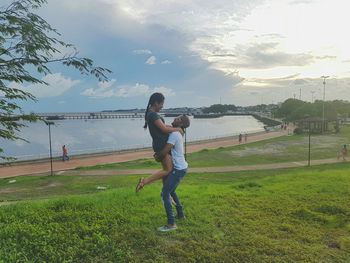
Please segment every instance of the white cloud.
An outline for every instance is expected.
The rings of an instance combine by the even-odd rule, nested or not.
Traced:
[[[171,64],[172,62],[168,60],[165,60],[160,63],[162,64]]]
[[[156,64],[156,57],[154,56],[150,56],[152,57],[149,57],[145,63],[145,64],[152,65]]]
[[[137,83],[135,86],[123,86],[116,89],[115,94],[116,97],[128,97],[147,96],[149,93],[150,89],[148,85],[142,84]]]
[[[114,97],[120,97],[124,98],[131,97],[147,97],[155,92],[161,92],[164,96],[169,97],[174,96],[175,92],[172,89],[161,86],[162,87],[156,87],[152,88],[145,84],[141,84],[137,83],[133,86],[127,85],[123,85],[114,87],[113,85],[115,81],[111,81],[103,84],[99,83],[98,88],[90,88],[83,91],[81,95],[97,99],[107,98]]]
[[[103,81],[98,83],[99,88],[102,90],[106,90],[110,88],[116,83],[116,79],[112,79],[108,81]]]
[[[174,96],[176,95],[174,91],[172,89],[164,87],[157,87],[153,89],[151,93],[150,91],[150,94],[156,92],[162,93],[165,97],[169,97]]]
[[[153,53],[149,50],[147,49],[142,49],[140,50],[133,50],[133,54],[139,55],[143,55],[144,54],[149,55]]]
[[[35,97],[40,98],[56,97],[61,95],[78,84],[81,80],[72,80],[71,78],[63,76],[61,73],[56,73],[52,74],[49,74],[43,77],[42,80],[47,83],[48,83],[48,85],[42,84],[32,84],[27,86],[23,86],[19,84],[15,83],[11,83],[10,87],[20,88],[21,89],[34,95]]]

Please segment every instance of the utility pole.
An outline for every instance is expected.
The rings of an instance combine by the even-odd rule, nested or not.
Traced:
[[[322,113],[323,111],[322,116],[323,116],[322,119],[322,134],[324,133],[325,119],[325,93],[326,79],[330,76],[321,76],[322,79],[323,77],[323,108]]]
[[[51,176],[53,176],[53,167],[52,152],[51,136],[51,130],[50,126],[55,123],[52,123],[54,122],[49,121],[45,123],[48,125],[49,129],[49,141],[50,155],[50,159],[51,171],[50,169],[51,173]]]
[[[314,99],[314,95],[315,91],[311,91],[312,96],[311,97],[311,101],[313,104]]]

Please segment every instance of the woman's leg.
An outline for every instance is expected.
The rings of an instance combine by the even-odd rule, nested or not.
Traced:
[[[146,178],[143,180],[144,184],[145,185],[149,184],[157,180],[161,179],[165,177],[172,171],[173,167],[171,156],[168,153],[162,160],[162,165],[163,169],[158,171],[150,176]]]
[[[164,156],[164,157],[162,160],[162,165],[163,169],[158,171],[150,176],[146,178],[141,178],[136,188],[136,192],[140,191],[144,186],[153,182],[157,180],[161,179],[165,177],[171,172],[173,168],[172,159],[170,155],[168,154]]]

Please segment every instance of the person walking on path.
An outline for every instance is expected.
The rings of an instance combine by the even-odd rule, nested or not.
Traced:
[[[69,160],[68,151],[68,150],[65,144],[64,146],[63,144],[62,149],[62,161],[67,161]]]
[[[245,143],[247,143],[248,135],[246,132],[244,136]]]
[[[149,101],[146,108],[145,117],[145,122],[144,129],[148,128],[153,141],[152,142],[152,146],[155,153],[156,154],[164,148],[167,142],[169,134],[173,132],[178,132],[183,133],[183,130],[180,128],[173,127],[166,125],[164,119],[158,114],[163,107],[165,98],[162,93],[153,93],[150,97]],[[136,192],[139,192],[144,186],[164,177],[168,175],[172,171],[173,167],[171,158],[169,152],[158,159],[162,164],[163,169],[158,171],[150,176],[146,178],[141,177],[136,187]]]
[[[188,165],[185,159],[184,152],[184,146],[183,135],[177,131],[170,134],[166,145],[160,152],[156,153],[155,158],[161,159],[171,151],[171,156],[173,164],[173,169],[171,173],[167,176],[163,182],[163,186],[162,190],[161,195],[165,210],[167,218],[167,224],[158,228],[158,231],[165,232],[171,231],[177,229],[177,226],[175,222],[175,217],[173,212],[172,203],[174,201],[177,213],[177,218],[181,220],[185,218],[182,205],[179,198],[176,193],[176,190],[181,181],[187,173]],[[174,128],[175,127],[181,127],[183,130],[189,127],[190,123],[188,116],[184,115],[175,118],[172,124]]]
[[[240,133],[238,137],[239,143],[240,145],[242,142],[242,134]]]
[[[348,153],[347,150],[347,146],[348,145],[344,144],[341,149],[338,155],[337,159],[339,159],[341,155],[343,161],[346,161],[347,153]]]

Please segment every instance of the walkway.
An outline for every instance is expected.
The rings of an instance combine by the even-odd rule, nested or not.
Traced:
[[[74,169],[78,167],[87,166],[92,166],[100,164],[116,163],[129,161],[146,158],[152,158],[153,152],[150,148],[126,152],[119,152],[102,155],[93,155],[81,157],[73,157],[70,161],[64,162],[55,160],[53,163],[53,169],[55,173],[60,173],[60,172]],[[50,161],[46,160],[45,162],[41,161],[31,162],[33,163],[14,164],[10,166],[0,166],[0,178],[4,178],[25,175],[42,174],[50,172]],[[205,149],[210,149],[233,146],[238,144],[238,140],[237,137],[232,137],[199,142],[187,146],[187,153],[196,152]],[[262,133],[248,136],[248,143],[274,138],[287,135],[287,131],[277,131],[275,132]]]
[[[230,166],[208,167],[201,167],[189,168],[189,173],[207,173],[230,172],[246,171],[257,170],[265,170],[276,169],[289,168],[304,167],[308,165],[308,161],[300,161],[296,162],[273,163],[269,164],[250,165],[234,166]],[[100,175],[104,176],[121,175],[142,175],[154,173],[158,169],[120,169],[122,170],[110,169],[111,170],[105,169],[101,170],[97,169],[98,170],[81,170],[61,171],[56,174],[63,175]],[[331,158],[329,159],[311,160],[310,166],[325,164],[340,163],[345,161],[339,160],[336,158]]]

